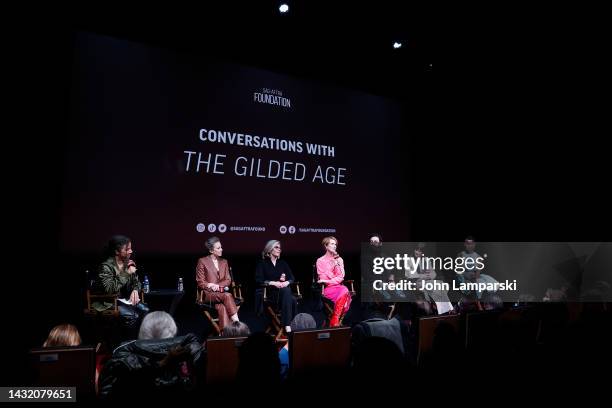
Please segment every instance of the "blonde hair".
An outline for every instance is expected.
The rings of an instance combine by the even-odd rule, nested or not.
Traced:
[[[68,324],[62,324],[56,326],[52,328],[46,340],[43,345],[43,347],[66,346],[79,346],[81,343],[81,338],[79,333],[77,329],[74,325]]]
[[[339,243],[338,239],[333,236],[328,236],[324,238],[323,237],[322,243],[323,247],[326,247],[331,240],[335,240],[337,245],[339,244]]]
[[[267,242],[262,252],[262,259],[265,259],[267,255],[269,258],[269,255],[273,248],[276,244],[280,244],[280,241],[276,240],[271,240]]]

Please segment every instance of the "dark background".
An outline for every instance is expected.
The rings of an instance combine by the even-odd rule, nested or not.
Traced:
[[[133,6],[95,5],[88,9],[37,8],[6,13],[16,24],[9,27],[7,65],[15,70],[6,76],[8,104],[3,169],[5,180],[6,267],[3,284],[9,328],[18,328],[8,344],[19,364],[22,351],[43,341],[49,327],[80,310],[78,290],[81,265],[99,260],[62,259],[59,240],[63,160],[68,129],[70,84],[74,32],[85,30],[186,52],[209,53],[220,59],[397,99],[407,117],[417,118],[414,129],[402,142],[417,154],[406,162],[410,226],[408,240],[457,241],[472,233],[480,241],[610,241],[609,155],[608,142],[609,82],[605,38],[611,37],[602,12],[557,6],[538,9],[534,6],[500,9],[487,8],[434,10],[421,3],[401,7],[396,2],[377,2],[367,7],[350,3],[300,2],[288,16],[279,16],[274,1],[218,6]],[[168,259],[145,261],[145,268],[155,265],[178,265]],[[399,35],[406,47],[394,51],[390,45]],[[196,259],[182,259],[182,270],[190,270]],[[308,261],[295,259],[293,263],[307,273]]]

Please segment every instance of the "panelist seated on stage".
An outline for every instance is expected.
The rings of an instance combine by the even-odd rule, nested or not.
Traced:
[[[214,304],[218,313],[220,330],[227,326],[233,321],[239,321],[236,303],[233,296],[228,290],[231,284],[231,278],[228,263],[226,259],[222,258],[223,249],[219,237],[211,237],[206,242],[206,246],[210,254],[199,259],[196,271],[196,279],[198,287],[204,291],[204,297],[203,301]]]
[[[341,320],[340,317],[349,310],[351,302],[351,295],[348,289],[343,283],[345,275],[343,259],[339,255],[337,251],[338,240],[334,237],[330,236],[322,239],[322,244],[326,251],[324,255],[319,258],[316,263],[318,278],[318,283],[324,285],[323,295],[334,303],[334,310],[330,322],[330,327],[335,327],[339,325]]]
[[[436,282],[441,284],[443,281],[435,278],[438,276],[433,268],[433,264],[425,254],[426,243],[419,243],[414,250],[414,259],[421,258],[421,262],[415,265],[414,268],[405,270],[405,274],[406,278],[415,281],[418,288],[424,287],[423,282],[432,285],[433,289],[429,289],[419,290],[420,293],[414,293],[416,302],[421,302],[422,297],[425,301],[435,303],[438,314],[443,314],[453,312],[454,308],[448,296],[447,290],[441,289],[436,289],[433,283]]]
[[[469,268],[466,263],[465,273],[457,275],[457,280],[461,283],[475,282],[476,283],[496,283],[498,280],[487,274],[481,273],[481,269],[479,269],[477,265],[485,259],[475,251],[476,247],[476,242],[472,236],[468,236],[464,242],[465,250],[459,253],[458,257],[467,259],[470,258],[473,260]],[[477,290],[474,293],[479,301],[481,300],[485,291]],[[471,292],[466,290],[461,292],[467,295]]]
[[[123,300],[118,306],[120,316],[124,325],[130,327],[138,327],[142,318],[149,310],[147,306],[142,303],[139,294],[141,288],[141,284],[136,273],[137,269],[134,261],[130,259],[133,252],[131,239],[121,235],[116,235],[109,240],[106,251],[107,259],[98,266],[97,284],[96,282],[97,289],[108,295],[117,294],[119,298]],[[98,312],[113,307],[113,303],[96,302],[92,305]]]
[[[279,307],[281,314],[281,323],[287,333],[291,331],[290,324],[296,314],[297,306],[297,302],[293,295],[290,285],[295,281],[293,273],[287,262],[280,258],[281,252],[281,242],[277,240],[269,240],[262,251],[262,260],[257,264],[256,271],[256,282],[259,287],[268,287],[268,297]]]

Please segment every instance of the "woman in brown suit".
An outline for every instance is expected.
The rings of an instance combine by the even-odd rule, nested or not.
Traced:
[[[220,258],[223,250],[220,241],[218,237],[211,237],[206,242],[206,246],[210,253],[210,255],[200,258],[198,262],[196,273],[197,286],[204,291],[204,297],[203,301],[213,303],[219,315],[219,325],[221,330],[232,321],[238,321],[237,308],[233,297],[229,290],[231,281],[227,259]]]

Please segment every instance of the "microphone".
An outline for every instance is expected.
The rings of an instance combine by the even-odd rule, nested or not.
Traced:
[[[224,292],[229,292],[230,290],[228,286],[225,286],[223,289]]]
[[[137,270],[138,272],[138,269],[136,265],[135,261],[134,261],[130,259],[129,261],[128,259],[127,268],[129,274],[129,270],[132,266],[134,268],[134,272],[135,274]],[[141,270],[140,272],[142,272]]]

